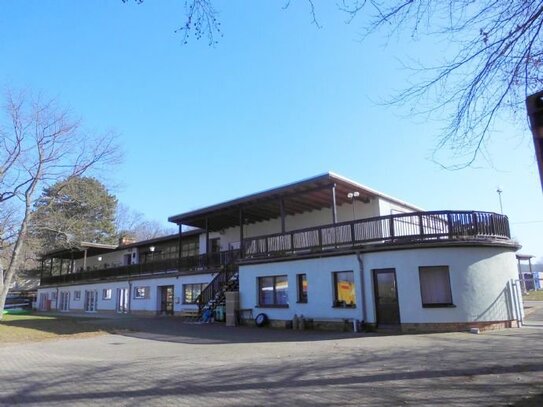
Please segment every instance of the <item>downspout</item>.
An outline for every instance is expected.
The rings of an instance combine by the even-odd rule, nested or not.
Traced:
[[[367,323],[367,317],[366,300],[365,285],[364,270],[362,258],[362,255],[357,250],[356,254],[359,265],[360,274],[361,278],[361,287],[362,299],[361,297],[362,310],[363,324]]]

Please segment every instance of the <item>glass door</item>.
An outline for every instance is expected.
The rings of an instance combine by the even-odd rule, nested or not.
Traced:
[[[89,290],[85,291],[85,311],[88,312],[96,312],[97,308],[97,291],[95,290]]]

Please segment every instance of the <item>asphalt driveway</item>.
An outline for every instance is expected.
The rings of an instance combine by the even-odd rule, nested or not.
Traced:
[[[186,324],[176,319],[125,318],[95,321],[117,327],[119,333],[80,339],[50,341],[0,347],[0,405],[36,405],[43,406],[74,405],[173,405],[177,406],[348,405],[524,405],[539,406],[543,400],[543,324],[543,309],[538,308],[527,320],[528,327],[475,335],[466,333],[387,336],[293,331]]]

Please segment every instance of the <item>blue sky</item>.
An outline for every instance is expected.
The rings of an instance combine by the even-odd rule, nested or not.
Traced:
[[[312,25],[306,2],[294,2],[285,11],[279,2],[217,1],[224,36],[214,48],[201,40],[182,45],[182,36],[173,31],[183,23],[183,1],[146,1],[140,5],[118,1],[21,0],[0,2],[0,86],[30,88],[56,97],[83,118],[86,127],[97,131],[116,130],[124,152],[124,162],[112,171],[109,182],[121,202],[153,219],[165,222],[168,216],[330,171],[429,210],[460,209],[500,211],[496,186],[501,185],[504,211],[510,218],[513,234],[524,246],[521,252],[543,257],[539,230],[543,228],[542,200],[530,133],[525,122],[512,126],[505,117],[487,149],[491,160],[461,171],[445,171],[430,159],[446,117],[429,119],[409,116],[409,107],[387,106],[380,103],[406,85],[413,75],[401,67],[403,61],[415,58],[430,60],[450,51],[450,43],[412,42],[410,38],[388,41],[377,35],[360,42],[361,22],[344,23],[345,18],[330,1],[318,6],[321,30]]]

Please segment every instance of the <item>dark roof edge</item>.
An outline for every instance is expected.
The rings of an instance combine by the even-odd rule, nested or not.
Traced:
[[[392,197],[365,186],[340,175],[331,172],[327,172],[319,175],[277,187],[272,188],[237,198],[213,205],[187,212],[171,216],[168,219],[169,222],[177,223],[181,219],[205,214],[205,213],[226,208],[230,206],[240,205],[251,200],[261,199],[273,195],[279,195],[287,191],[292,188],[313,182],[324,181],[340,181],[352,184],[353,186],[373,195],[410,208],[416,211],[422,211],[423,209],[408,203]]]

